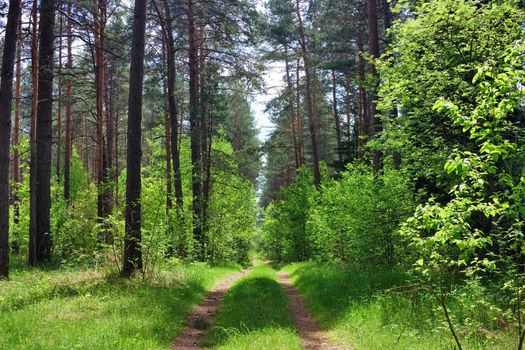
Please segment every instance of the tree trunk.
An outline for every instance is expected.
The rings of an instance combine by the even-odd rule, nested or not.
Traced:
[[[358,61],[358,73],[359,77],[358,100],[358,152],[361,157],[362,152],[363,140],[368,133],[368,124],[369,126],[366,92],[364,86],[366,78],[366,69],[365,62],[362,56],[359,54]],[[363,40],[360,34],[358,40],[358,48],[359,52],[364,53]]]
[[[352,123],[351,100],[351,94],[350,79],[350,75],[347,73],[345,73],[344,85],[345,89],[345,104],[346,124],[346,128],[347,138],[346,138],[348,145],[347,147],[350,147],[350,144],[352,140]]]
[[[301,97],[300,74],[300,58],[298,58],[296,68],[296,105],[297,111],[296,115],[297,119],[297,135],[298,139],[299,159],[299,165],[305,165],[305,155],[304,148],[303,129],[302,119],[301,102]]]
[[[197,259],[204,261],[204,252],[202,228],[202,207],[201,202],[202,200],[201,143],[198,92],[198,47],[196,37],[194,6],[194,0],[188,0],[188,6],[187,10],[188,22],[189,58],[189,108],[190,130],[190,139],[192,170],[192,190],[193,196],[192,200],[193,222],[193,236],[195,243],[195,252]]]
[[[9,278],[9,178],[11,127],[11,115],[13,91],[13,73],[16,55],[18,22],[20,18],[21,5],[19,0],[10,0],[8,14],[4,44],[2,62],[2,68],[0,74],[0,278]]]
[[[105,187],[104,185],[105,213],[106,217],[112,213],[114,200],[114,189],[112,181],[113,177],[113,170],[114,166],[113,161],[114,133],[114,117],[113,98],[114,94],[113,87],[113,78],[112,76],[113,72],[112,67],[109,71],[109,78],[107,82],[108,86],[106,89],[107,95],[105,99],[107,103],[105,123],[106,131],[106,135],[104,151],[105,153],[104,158],[106,161],[103,174]],[[112,241],[112,236],[111,232],[107,232],[106,238]]]
[[[142,97],[144,67],[145,33],[147,9],[147,0],[135,0],[132,37],[128,111],[127,167],[126,192],[126,207],[124,251],[122,275],[126,277],[131,275],[136,269],[142,270],[141,231],[141,157],[142,153],[141,146]]]
[[[37,112],[36,145],[36,220],[37,248],[37,262],[46,260],[51,261],[51,250],[52,242],[51,238],[50,215],[51,202],[50,193],[51,160],[52,152],[52,104],[53,94],[54,36],[56,0],[42,0],[40,6],[40,23],[38,93],[39,98]]]
[[[64,166],[64,199],[68,204],[70,200],[70,183],[71,165],[72,143],[72,127],[73,129],[72,119],[72,43],[73,39],[72,34],[72,21],[71,17],[72,13],[72,0],[68,0],[68,18],[66,31],[67,33],[67,59],[66,68],[68,76],[67,75],[66,90],[66,120],[65,131],[66,133],[65,138],[66,138]]]
[[[16,63],[16,68],[15,99],[13,141],[12,143],[14,148],[12,167],[12,178],[15,188],[11,190],[13,198],[13,214],[14,216],[13,221],[14,225],[18,225],[20,216],[19,190],[19,186],[21,182],[19,145],[20,141],[20,116],[21,94],[21,54],[23,47],[23,38],[21,30],[21,18],[18,21],[18,28],[17,32],[18,38],[18,43]]]
[[[171,132],[170,117],[168,103],[168,95],[167,80],[165,76],[163,78],[163,105],[164,115],[165,137],[165,155],[166,163],[165,167],[166,187],[166,214],[171,233],[171,224],[172,222],[171,218],[172,200],[173,193],[172,188],[172,175],[171,168],[172,170],[171,159]],[[166,38],[164,28],[163,19],[155,0],[152,0],[163,29],[162,58],[163,56],[163,71],[166,70],[166,66],[165,62],[167,61],[166,50]]]
[[[333,109],[333,113],[337,144],[338,150],[339,160],[341,160],[342,159],[341,154],[342,150],[341,149],[341,136],[340,123],[337,102],[337,86],[336,73],[335,69],[332,69],[331,74],[332,72],[332,87]]]
[[[314,180],[314,184],[317,188],[320,184],[321,178],[319,165],[320,159],[320,152],[319,148],[320,140],[320,127],[315,105],[316,103],[313,88],[313,77],[311,73],[311,69],[309,59],[309,54],[307,48],[306,37],[303,23],[300,10],[300,1],[296,0],[296,12],[299,23],[299,33],[302,58],[303,58],[306,84],[306,94],[308,117],[312,148],[312,163]]]
[[[293,141],[294,151],[294,156],[296,168],[299,168],[300,164],[300,151],[298,147],[295,116],[294,99],[294,89],[292,85],[290,74],[289,60],[288,53],[288,48],[289,47],[285,46],[285,66],[287,85],[289,96],[289,105],[290,121],[291,133]]]
[[[369,49],[369,53],[372,58],[378,58],[379,56],[378,22],[377,15],[377,5],[376,0],[368,0],[368,27]],[[370,121],[368,133],[371,138],[381,131],[381,126],[377,117],[376,104],[376,89],[375,85],[370,92]],[[381,154],[379,150],[373,150],[373,165],[374,173],[377,175],[380,169]],[[373,78],[377,77],[375,64],[369,64],[369,72]]]
[[[93,11],[95,15],[94,24],[95,46],[95,74],[97,129],[97,135],[96,174],[98,190],[97,207],[98,219],[101,224],[111,213],[111,201],[110,190],[108,185],[109,173],[108,155],[111,151],[111,145],[106,145],[107,141],[104,137],[104,127],[105,123],[111,126],[111,121],[107,121],[105,103],[106,87],[105,54],[104,56],[105,44],[106,8],[106,0],[98,0],[96,7]],[[101,238],[106,241],[110,239],[108,229],[107,231],[102,224]],[[108,138],[113,138],[109,134]],[[108,130],[106,126],[106,135]]]
[[[205,25],[201,24],[198,30],[198,64],[199,82],[198,86],[199,100],[199,116],[201,143],[202,184],[201,215],[201,245],[203,248],[202,261],[211,253],[206,250],[208,235],[208,211],[211,188],[211,162],[212,140],[212,123],[208,109],[210,95],[208,83],[208,77],[206,57],[206,46]]]
[[[165,116],[164,120],[165,128],[165,151],[166,165],[165,169],[166,181],[166,214],[170,223],[171,221],[170,217],[172,206],[172,175],[171,168],[172,170],[171,149],[171,130],[169,109],[168,102],[167,83],[165,78],[163,83],[164,97],[164,110]]]
[[[182,210],[183,204],[182,183],[180,169],[179,138],[178,115],[179,112],[175,97],[176,71],[175,66],[173,28],[172,26],[173,20],[170,6],[167,0],[162,0],[164,10],[164,14],[157,8],[159,17],[163,25],[164,39],[166,52],[167,74],[167,92],[169,116],[169,123],[171,130],[170,134],[171,158],[173,169],[175,193],[176,202],[179,210]]]
[[[36,130],[37,120],[38,98],[38,21],[37,0],[33,0],[32,6],[31,19],[32,24],[31,33],[31,65],[32,87],[32,102],[30,138],[30,214],[29,237],[29,265],[36,266],[38,262],[37,255],[37,235],[36,228],[37,224],[36,182]]]
[[[62,147],[61,145],[62,123],[62,109],[61,111],[62,103],[61,99],[62,97],[62,43],[63,23],[63,19],[62,15],[59,15],[59,31],[58,62],[58,67],[57,71],[58,81],[57,109],[57,130],[56,135],[57,139],[56,154],[56,176],[59,182],[60,180],[60,168]]]

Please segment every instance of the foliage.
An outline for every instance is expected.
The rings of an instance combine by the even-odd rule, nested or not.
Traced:
[[[355,165],[343,172],[340,179],[332,179],[324,181],[318,194],[314,189],[308,169],[302,169],[292,185],[282,191],[282,200],[271,204],[266,211],[263,227],[263,249],[269,258],[278,261],[300,261],[310,259],[329,261],[353,262],[368,266],[393,266],[403,258],[401,241],[397,233],[398,224],[410,214],[413,207],[410,186],[402,174],[394,170],[387,170],[377,179],[368,167]]]
[[[306,226],[310,207],[314,204],[315,191],[313,185],[313,181],[310,169],[304,167],[299,170],[293,184],[282,190],[282,200],[273,202],[265,211],[265,219],[262,228],[262,248],[268,258],[278,261],[302,261],[312,257],[312,252],[310,243],[306,234]]]
[[[443,171],[443,164],[453,150],[470,151],[475,145],[462,131],[461,126],[433,108],[436,101],[441,98],[465,109],[474,109],[479,90],[473,80],[480,66],[487,65],[499,72],[505,65],[504,52],[523,36],[522,24],[525,15],[515,1],[494,1],[482,2],[467,0],[421,1],[414,10],[404,8],[405,2],[401,2],[398,11],[414,14],[406,20],[397,22],[392,29],[392,35],[395,39],[377,64],[381,74],[381,83],[379,104],[385,129],[375,146],[380,148],[387,157],[397,151],[403,160],[402,165],[409,175],[422,202],[433,196],[439,203],[449,201],[449,190],[458,183]]]
[[[223,261],[235,261],[241,264],[246,264],[250,262],[249,254],[252,250],[251,238],[255,230],[257,213],[254,189],[250,180],[240,175],[232,147],[228,142],[221,140],[215,140],[212,156],[216,164],[214,168],[212,188],[210,198],[208,233],[208,253],[210,261],[216,263]]]
[[[525,182],[523,163],[525,156],[522,146],[525,135],[520,125],[523,121],[521,80],[524,73],[522,65],[523,48],[518,43],[507,49],[504,67],[481,66],[474,79],[476,98],[475,108],[442,100],[435,103],[435,109],[450,116],[454,123],[462,128],[474,145],[471,151],[456,149],[451,155],[445,166],[447,173],[457,175],[460,183],[452,188],[449,201],[442,206],[431,198],[427,204],[419,207],[403,228],[404,233],[411,239],[417,259],[416,270],[420,272],[425,284],[439,291],[441,298],[455,287],[456,279],[495,276],[505,279],[512,275],[507,273],[518,268],[524,254],[523,231],[525,218],[523,188]],[[518,315],[521,319],[521,309]]]

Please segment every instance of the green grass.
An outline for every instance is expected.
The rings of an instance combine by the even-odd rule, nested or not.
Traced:
[[[169,349],[171,343],[185,323],[187,315],[214,283],[239,269],[235,267],[211,267],[196,264],[194,265],[177,265],[163,271],[153,278],[144,281],[140,278],[124,280],[110,274],[85,270],[54,270],[49,271],[27,270],[13,273],[11,281],[0,283],[0,350],[22,349],[95,349],[99,350],[132,349],[152,350],[157,349]]]
[[[406,294],[392,292],[389,288],[406,284],[406,279],[402,273],[387,271],[371,271],[312,263],[297,263],[285,266],[283,270],[289,273],[294,284],[305,298],[309,309],[327,332],[334,343],[351,345],[355,350],[402,349],[454,349],[454,343],[447,328],[440,310],[434,299],[427,295],[419,294],[417,298],[413,298]],[[469,333],[466,327],[458,327],[464,349],[492,349],[505,350],[515,348],[512,331],[496,331],[471,325]],[[451,303],[450,307],[453,314],[458,315],[465,311],[465,306]]]
[[[257,265],[250,274],[237,282],[226,295],[224,299],[211,331],[206,342],[207,346],[223,350],[229,349],[234,350],[301,350],[300,338],[294,328],[287,309],[288,303],[287,297],[277,280],[275,271],[264,265]]]

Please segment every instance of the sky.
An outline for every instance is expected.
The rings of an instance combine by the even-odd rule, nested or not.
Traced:
[[[258,139],[262,142],[266,141],[273,127],[269,115],[265,111],[267,103],[276,96],[284,84],[283,78],[284,68],[280,62],[273,62],[268,65],[267,69],[263,74],[264,86],[263,91],[257,94],[254,99],[251,106],[259,132]]]

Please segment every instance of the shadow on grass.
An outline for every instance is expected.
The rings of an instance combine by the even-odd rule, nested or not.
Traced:
[[[344,267],[333,265],[323,265],[312,263],[293,264],[285,269],[293,279],[294,284],[305,298],[307,306],[326,329],[331,329],[339,324],[341,320],[354,306],[367,303],[379,293],[384,290],[404,283],[405,279],[404,274],[395,271],[381,270],[370,271],[354,267]]]
[[[247,276],[232,287],[223,300],[220,311],[204,345],[218,347],[224,345],[240,348],[258,348],[255,344],[245,344],[251,340],[250,334],[259,334],[264,333],[267,341],[271,342],[275,341],[274,337],[279,337],[278,341],[288,341],[282,338],[294,338],[296,334],[291,320],[288,314],[288,300],[281,286],[268,272],[268,276],[256,274],[252,276]],[[247,336],[246,340],[238,339],[243,336]],[[265,266],[258,269],[270,269]],[[235,345],[230,343],[234,341]]]
[[[153,280],[144,281],[139,278],[127,280],[117,278],[113,275],[104,275],[82,287],[77,282],[58,286],[52,284],[57,280],[47,281],[41,286],[31,286],[31,291],[18,301],[15,297],[10,307],[4,314],[0,313],[0,323],[3,318],[10,320],[9,325],[0,331],[0,348],[25,348],[30,345],[20,339],[30,339],[32,345],[42,349],[62,348],[61,344],[67,342],[69,346],[78,349],[160,349],[168,347],[181,329],[190,311],[203,297],[213,281],[234,271],[228,268],[199,268],[182,268],[183,271],[170,272]],[[12,283],[13,292],[21,291],[23,280],[17,285]],[[32,332],[35,326],[44,330],[35,337]]]

